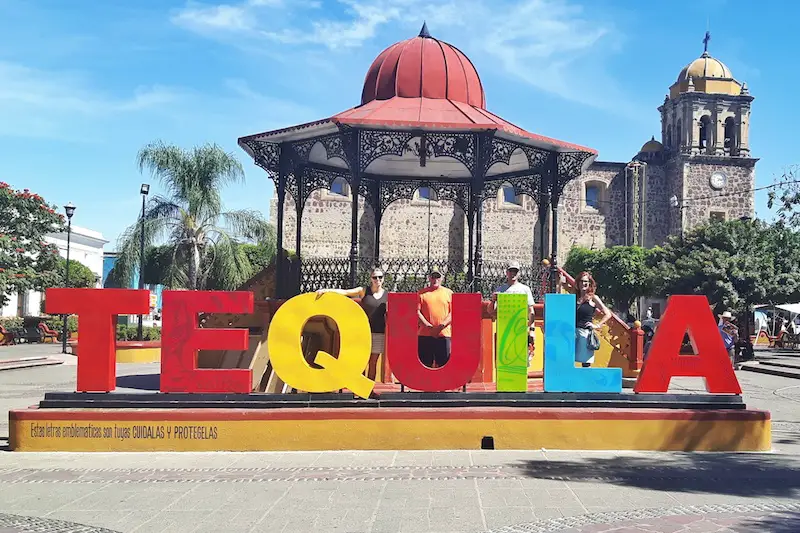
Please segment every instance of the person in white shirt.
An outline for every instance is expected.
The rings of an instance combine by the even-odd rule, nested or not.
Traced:
[[[498,287],[492,297],[494,314],[496,318],[497,308],[497,294],[501,293],[514,294],[526,294],[528,303],[529,349],[528,363],[529,365],[533,354],[534,324],[534,299],[530,287],[524,284],[519,281],[520,273],[520,263],[517,261],[510,261],[507,266],[506,274],[507,282]]]

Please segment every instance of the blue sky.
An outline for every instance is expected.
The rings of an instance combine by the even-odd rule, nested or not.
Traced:
[[[364,76],[374,56],[392,43],[416,35],[425,18],[433,36],[458,46],[473,60],[482,78],[489,109],[527,130],[597,148],[603,161],[628,161],[651,135],[660,135],[658,107],[682,67],[700,55],[707,23],[713,33],[709,51],[728,65],[736,78],[747,83],[754,98],[750,139],[753,156],[761,159],[757,166],[757,185],[769,185],[787,166],[799,163],[796,127],[800,113],[793,94],[798,84],[796,21],[800,4],[774,0],[758,5],[740,0],[636,1],[586,0],[349,0],[230,0],[226,3],[162,0],[111,1],[83,0],[0,0],[0,180],[41,193],[49,202],[78,205],[73,223],[104,232],[112,251],[118,234],[136,219],[140,204],[139,183],[152,180],[138,173],[134,160],[139,147],[157,138],[186,147],[212,141],[235,153],[245,165],[247,184],[225,190],[226,205],[231,208],[256,208],[267,214],[273,186],[236,145],[239,136],[323,118],[358,104]],[[764,192],[757,194],[757,215],[769,219]]]

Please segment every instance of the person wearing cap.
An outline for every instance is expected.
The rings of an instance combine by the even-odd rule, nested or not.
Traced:
[[[736,325],[732,322],[735,320],[730,311],[726,311],[719,315],[718,315],[720,319],[719,330],[732,365],[734,368],[736,364],[735,347],[738,340],[738,333]]]
[[[431,368],[444,366],[450,358],[451,341],[452,303],[452,291],[442,285],[442,273],[435,268],[429,272],[428,279],[429,285],[418,292],[418,316],[420,324],[418,335],[418,350],[420,359],[423,364]]]
[[[527,295],[528,309],[529,341],[529,346],[533,347],[534,332],[533,328],[534,314],[534,298],[530,287],[520,282],[519,277],[521,267],[519,261],[509,261],[507,265],[506,274],[507,282],[498,287],[492,296],[493,308],[496,317],[497,305],[497,294],[501,293],[514,294],[523,294]],[[528,364],[530,365],[530,361],[532,357],[532,350],[529,350]]]

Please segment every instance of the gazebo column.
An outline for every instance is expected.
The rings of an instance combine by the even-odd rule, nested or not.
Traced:
[[[290,169],[290,155],[289,148],[285,143],[280,145],[279,160],[279,170],[277,184],[277,192],[278,196],[277,211],[277,216],[276,245],[277,249],[276,288],[276,297],[283,297],[285,292],[284,289],[285,283],[284,276],[286,269],[283,239],[284,217],[284,211],[286,190],[287,176]]]
[[[550,203],[552,215],[552,243],[551,256],[550,260],[551,264],[550,286],[551,292],[556,292],[558,285],[559,276],[557,254],[558,256],[558,207],[562,189],[560,185],[562,178],[558,173],[558,154],[552,153],[548,162],[548,168]]]
[[[488,154],[491,154],[491,147],[492,139],[491,135],[485,134],[478,134],[476,137],[476,159],[472,182],[472,197],[475,204],[475,255],[474,286],[480,293],[482,278],[483,255],[482,248],[482,222],[485,176],[486,172],[486,161]]]
[[[383,211],[381,206],[380,195],[381,184],[380,180],[374,180],[370,185],[370,194],[374,217],[375,224],[374,239],[373,258],[374,266],[379,266],[380,256],[380,247],[381,223]]]
[[[298,198],[295,199],[296,211],[296,238],[295,251],[297,259],[297,267],[296,294],[299,294],[302,280],[302,259],[301,248],[302,220],[302,216],[304,209],[306,197],[304,187],[304,182],[305,166],[299,166],[295,172],[295,179],[297,183]]]
[[[539,225],[538,229],[539,251],[539,255],[538,259],[540,263],[548,257],[547,234],[547,217],[549,205],[549,193],[545,182],[546,176],[541,177],[539,195],[537,206],[537,212]],[[537,237],[534,234],[534,239]]]
[[[476,192],[471,185],[470,190],[470,197],[468,203],[467,215],[468,235],[467,283],[471,285],[474,280],[474,266],[473,262],[474,258],[473,250],[474,236]]]
[[[361,136],[359,130],[355,130],[352,134],[352,142],[350,143],[351,175],[351,181],[350,186],[352,195],[351,214],[351,244],[349,260],[350,260],[350,287],[356,286],[358,271],[358,212],[360,183],[362,170],[360,161],[361,143]]]

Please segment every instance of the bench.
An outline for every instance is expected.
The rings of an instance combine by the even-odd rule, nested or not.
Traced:
[[[0,325],[0,345],[11,345],[16,344],[19,342],[15,333],[6,329],[4,326]]]
[[[41,322],[38,324],[38,328],[41,332],[41,342],[55,342],[56,340],[60,340],[60,334],[56,331],[51,329],[45,322]]]

